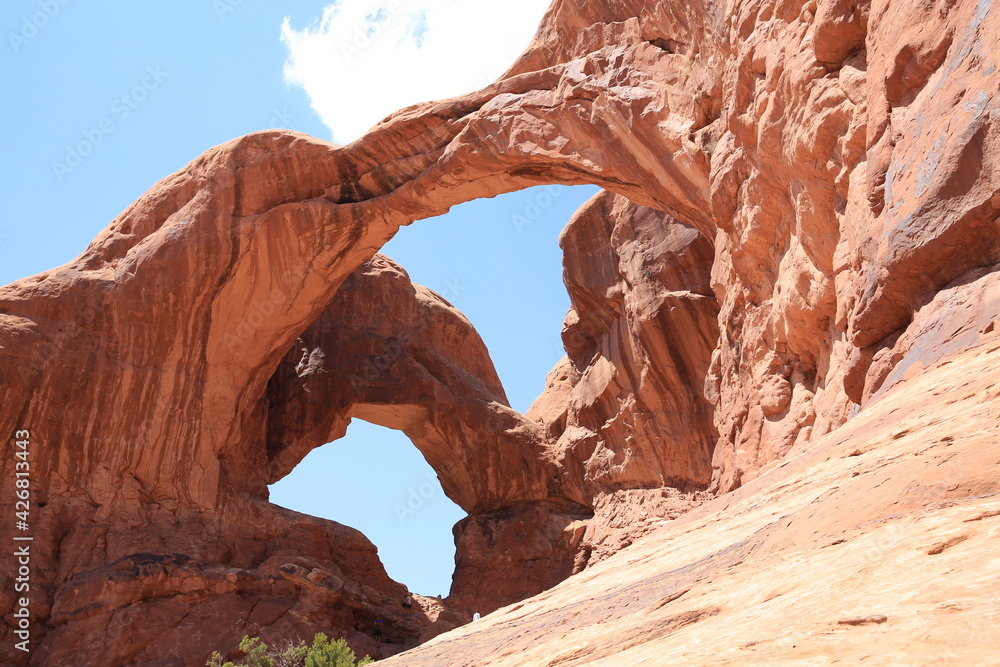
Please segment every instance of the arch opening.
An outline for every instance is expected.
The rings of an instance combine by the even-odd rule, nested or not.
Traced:
[[[460,205],[411,237],[422,242],[408,249],[401,234],[347,278],[323,313],[297,339],[268,386],[267,448],[272,482],[284,476],[319,444],[339,440],[353,418],[405,432],[413,446],[398,436],[411,455],[424,458],[424,478],[396,483],[403,501],[382,490],[376,502],[405,524],[436,494],[447,495],[469,515],[456,514],[437,533],[447,535],[453,521],[457,551],[449,542],[436,567],[454,568],[447,604],[454,609],[495,608],[541,591],[588,564],[595,544],[610,553],[619,548],[616,515],[620,488],[637,489],[665,512],[692,499],[682,495],[708,483],[712,443],[711,410],[692,379],[706,376],[712,340],[702,334],[717,326],[708,280],[710,246],[695,230],[666,214],[606,192],[594,196],[584,187],[543,186],[495,198],[507,206],[507,214],[482,215],[479,200]],[[411,562],[415,556],[396,525],[387,532],[347,519],[382,550],[385,572],[419,592],[443,595],[447,573],[439,578],[436,592],[423,591],[391,564],[385,540],[394,541]],[[576,446],[561,435],[568,431],[595,454],[559,456]],[[511,356],[518,361],[541,348],[543,361],[517,365],[515,377],[509,374]],[[351,507],[374,495],[362,487],[341,503]],[[306,513],[345,523],[343,516],[292,506]],[[612,358],[624,369],[643,367],[643,373],[609,373]],[[530,321],[536,300],[546,312],[544,321]],[[598,543],[583,533],[590,530],[614,536]],[[538,539],[524,541],[519,526],[529,526]],[[470,229],[489,238],[472,243]],[[690,341],[693,349],[679,348],[671,341]],[[642,448],[643,457],[628,457],[635,447]]]
[[[559,337],[570,302],[563,278],[563,254],[558,242],[561,232],[584,203],[602,190],[596,185],[549,185],[535,186],[485,199],[475,199],[452,207],[448,213],[401,229],[380,251],[405,268],[411,280],[440,294],[465,316],[486,345],[511,407],[523,413],[542,392],[548,374],[565,352]]]
[[[407,239],[401,234],[343,284],[327,310],[298,338],[268,386],[267,453],[270,465],[270,501],[285,508],[355,528],[379,549],[378,557],[389,577],[422,595],[454,595],[456,605],[475,604],[478,572],[489,572],[494,549],[484,547],[479,533],[521,518],[561,527],[569,516],[591,515],[576,491],[553,489],[558,470],[540,454],[545,438],[540,425],[521,414],[543,391],[549,370],[565,353],[558,339],[569,302],[563,279],[559,235],[578,208],[599,190],[595,187],[541,186],[457,206]],[[533,592],[548,566],[539,566],[524,585]],[[554,541],[562,543],[561,528],[552,528]],[[502,367],[507,383],[501,383],[496,366]],[[344,457],[359,459],[355,466],[345,465]]]
[[[378,548],[378,556],[390,578],[404,585],[412,592],[431,597],[448,595],[454,570],[455,548],[452,527],[466,516],[465,512],[446,496],[433,469],[404,433],[355,418],[350,424],[344,437],[314,449],[286,476],[269,486],[271,503],[305,514],[335,521],[360,531]]]

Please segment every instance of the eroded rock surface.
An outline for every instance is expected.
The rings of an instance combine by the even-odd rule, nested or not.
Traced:
[[[579,485],[549,456],[543,427],[510,408],[485,346],[467,319],[438,295],[420,285],[412,285],[404,270],[379,254],[345,281],[329,306],[296,341],[268,385],[267,447],[273,482],[288,472],[312,449],[343,436],[352,417],[405,432],[437,472],[445,493],[471,515],[454,527],[458,552],[453,585],[448,601],[466,621],[474,610],[487,612],[550,587],[571,573],[582,535],[582,523],[592,515],[589,505],[581,504]]]
[[[563,340],[568,356],[553,369],[544,392],[526,414],[544,424],[567,477],[583,481],[584,503],[598,511],[589,525],[580,562],[594,561],[619,549],[647,529],[648,521],[693,507],[711,479],[712,450],[717,439],[710,404],[702,392],[715,341],[718,306],[710,285],[711,243],[696,230],[665,213],[636,205],[605,191],[586,204],[567,225],[560,242],[565,255],[564,277],[572,304],[563,329]]]
[[[978,346],[958,354],[897,385],[850,422],[734,492],[723,495],[672,521],[666,521],[627,549],[531,599],[506,607],[385,663],[387,667],[422,665],[493,667],[659,664],[748,665],[853,663],[978,665],[994,663],[1000,652],[1000,566],[994,549],[1000,526],[1000,475],[997,471],[1000,336],[994,334]]]
[[[709,379],[720,437],[716,450],[714,490],[727,491],[750,479],[796,446],[838,427],[875,389],[871,384],[886,376],[887,351],[911,324],[917,310],[946,285],[968,271],[996,264],[1000,256],[996,107],[998,15],[989,3],[932,4],[912,2],[824,2],[783,2],[771,8],[755,2],[735,3],[726,17],[731,52],[724,67],[722,134],[712,157],[712,200],[718,229],[713,279],[720,302],[720,343]],[[881,364],[869,372],[876,356]]]
[[[336,628],[366,652],[365,625],[383,614],[392,650],[461,622],[466,605],[490,609],[539,591],[592,562],[597,565],[569,584],[601,589],[628,571],[643,602],[619,615],[611,649],[666,650],[643,639],[712,620],[745,633],[716,597],[685,595],[684,609],[658,598],[660,568],[698,572],[719,557],[736,568],[752,550],[758,564],[718,586],[754,598],[748,581],[781,580],[783,555],[818,547],[804,531],[843,529],[870,539],[893,505],[861,492],[916,479],[893,511],[923,512],[905,533],[915,541],[943,532],[923,553],[957,559],[949,572],[988,570],[984,533],[967,534],[959,547],[944,526],[967,521],[936,502],[990,503],[996,396],[991,385],[957,403],[922,382],[995,335],[1000,231],[997,43],[1000,15],[990,2],[735,1],[730,4],[556,1],[530,47],[501,80],[466,96],[403,109],[345,148],[289,132],[259,132],[211,149],[128,207],[75,262],[0,289],[0,433],[32,431],[35,665],[144,664],[194,664],[247,629],[274,638]],[[510,410],[481,342],[461,315],[376,253],[400,226],[444,212],[455,203],[545,183],[595,183],[608,190],[576,215],[563,237],[567,283],[573,304],[564,329],[567,354],[527,418]],[[429,600],[407,615],[394,605],[403,588],[387,579],[371,544],[354,530],[272,507],[265,488],[321,442],[338,437],[353,416],[405,430],[435,468],[447,493],[471,514],[458,528],[458,574],[448,610]],[[906,402],[909,391],[927,418],[955,424],[964,465],[923,470],[910,448],[952,446],[863,433]],[[828,478],[831,498],[784,525],[779,517],[756,543],[743,506],[768,509],[783,462],[800,452],[796,494]],[[867,595],[896,582],[898,570],[872,568],[856,585],[837,631],[894,627],[891,612],[861,607]],[[646,569],[611,554],[707,497],[723,496],[657,531]],[[821,441],[876,458],[869,468],[823,468]],[[914,607],[904,629],[915,636],[931,617],[956,603],[934,599],[933,613]],[[19,665],[30,658],[11,649],[15,619],[6,615],[0,660]],[[729,635],[712,631],[684,655],[712,657]],[[710,516],[703,550],[685,542],[688,524]],[[826,558],[809,556],[794,576],[829,575]],[[4,609],[13,608],[11,560],[0,561]],[[621,618],[639,612],[659,623],[657,632]],[[914,566],[911,552],[894,546],[887,561]],[[725,541],[714,524],[728,525],[751,542]],[[506,652],[505,644],[459,644],[457,649]],[[595,655],[574,645],[567,665]],[[0,474],[13,480],[14,458],[5,457]],[[907,591],[933,585],[914,573]],[[794,645],[765,654],[794,659]],[[829,607],[832,592],[808,597]]]

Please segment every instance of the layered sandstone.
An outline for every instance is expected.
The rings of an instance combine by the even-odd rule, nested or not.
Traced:
[[[405,432],[437,473],[445,493],[470,515],[455,527],[458,554],[449,604],[467,621],[473,609],[487,611],[543,590],[570,575],[583,532],[577,527],[593,514],[580,500],[579,482],[561,473],[561,467],[549,455],[542,426],[511,409],[485,346],[467,319],[437,294],[410,281],[405,270],[378,254],[343,282],[327,309],[297,339],[271,379],[267,391],[267,452],[272,483],[286,474],[314,448],[343,436],[352,417]]]
[[[597,511],[589,525],[578,564],[597,560],[621,548],[649,527],[650,521],[691,508],[711,479],[712,450],[716,440],[711,406],[703,394],[703,385],[715,344],[715,321],[719,309],[710,285],[712,246],[698,231],[663,212],[639,206],[605,191],[583,206],[564,229],[560,242],[565,255],[564,278],[572,304],[562,332],[567,355],[550,374],[545,391],[526,414],[544,424],[567,476],[583,481],[584,503]]]
[[[812,664],[991,665],[1000,655],[1000,564],[994,551],[1000,527],[1000,489],[997,406],[1000,395],[1000,337],[994,332],[980,345],[947,358],[893,388],[847,425],[821,438],[735,492],[721,496],[673,521],[662,521],[654,531],[625,550],[536,597],[502,609],[445,636],[385,662],[386,666],[447,665],[482,667],[553,665],[741,665]]]
[[[1000,259],[996,108],[991,100],[998,87],[995,69],[998,17],[982,3],[939,4],[831,1],[815,3],[783,3],[772,9],[750,2],[735,5],[727,28],[732,51],[725,68],[723,134],[712,158],[712,200],[718,229],[713,277],[720,300],[720,340],[708,385],[716,403],[716,423],[721,435],[716,454],[715,489],[726,492],[797,446],[837,427],[875,391],[887,358],[900,358],[906,350],[897,346],[917,310],[949,282]],[[869,373],[876,355],[883,362],[877,373]]]
[[[565,602],[566,616],[635,630],[596,640],[644,659],[670,643],[647,642],[710,618],[736,630],[699,635],[690,660],[708,660],[726,637],[756,633],[744,612],[731,615],[717,594],[647,597],[703,570],[728,595],[765,604],[749,582],[836,576],[814,534],[861,545],[840,548],[852,564],[894,508],[920,518],[906,524],[906,540],[924,541],[996,493],[993,385],[975,396],[950,371],[989,374],[1000,264],[1000,138],[996,102],[999,16],[989,3],[555,1],[533,43],[498,82],[462,97],[399,111],[344,148],[290,132],[257,132],[215,148],[157,184],[114,221],[75,262],[0,289],[1,432],[31,429],[36,594],[32,664],[195,664],[245,632],[303,637],[320,628],[344,634],[361,650],[389,653],[467,619],[467,610],[491,610],[589,570],[526,608],[536,619]],[[607,189],[571,220],[563,236],[567,287],[574,305],[565,323],[566,357],[527,417],[512,411],[472,324],[376,252],[402,225],[445,212],[450,205],[544,183],[595,183]],[[404,430],[433,466],[449,496],[471,514],[457,529],[457,576],[448,609],[424,600],[413,613],[402,611],[372,545],[353,529],[282,510],[266,503],[266,488],[315,447],[340,435],[352,417]],[[947,623],[945,600],[911,607],[905,592],[934,587],[928,572],[949,577],[944,591],[981,582],[954,574],[959,566],[993,566],[983,559],[989,523],[941,537],[947,571],[916,569],[894,591],[909,620],[893,627],[860,603],[896,584],[883,565],[869,568],[842,619],[918,635],[922,626]],[[835,604],[837,588],[767,612],[776,625],[798,613],[809,637],[833,631],[820,610]],[[630,576],[640,606],[606,606],[606,619],[581,599]],[[659,529],[641,547],[611,555],[659,524],[715,495],[721,497]],[[5,616],[1,660],[24,665],[28,657],[12,649],[13,619]],[[388,646],[372,646],[365,629],[377,616],[386,619]],[[503,634],[455,645],[456,651],[499,649]],[[10,561],[0,562],[4,609],[13,608]],[[884,561],[915,567],[912,550],[895,545]],[[791,647],[753,649],[761,658],[797,659]],[[950,441],[925,441],[927,429],[948,423]],[[882,433],[903,416],[924,429]],[[544,627],[529,618],[512,627],[530,637]],[[13,479],[13,457],[0,463],[3,479]]]

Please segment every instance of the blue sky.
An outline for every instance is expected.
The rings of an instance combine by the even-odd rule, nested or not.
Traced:
[[[180,168],[208,148],[242,134],[278,126],[345,143],[398,106],[472,90],[503,71],[525,45],[546,3],[541,0],[512,0],[524,6],[513,13],[530,27],[489,25],[495,44],[477,44],[477,58],[455,58],[471,35],[483,43],[484,26],[474,25],[478,3],[450,0],[357,0],[356,6],[294,0],[276,6],[259,0],[182,0],[174,3],[86,2],[79,0],[9,0],[2,24],[0,83],[7,92],[0,117],[4,152],[0,185],[4,214],[0,219],[0,285],[69,262],[120,212],[159,179]],[[561,281],[561,257],[555,239],[570,215],[596,188],[539,188],[456,207],[449,215],[404,227],[384,250],[410,272],[412,279],[441,293],[468,316],[486,341],[514,407],[523,410],[543,388],[545,374],[561,355],[558,332],[568,303]],[[343,440],[318,449],[285,480],[272,487],[272,502],[358,527],[375,542],[391,576],[426,594],[446,594],[453,566],[452,524],[463,515],[435,486],[428,492],[430,469],[404,435],[357,422]],[[346,62],[334,58],[359,24],[347,6],[367,17],[382,9],[379,26],[360,24],[370,41]],[[401,521],[399,507],[420,506]]]

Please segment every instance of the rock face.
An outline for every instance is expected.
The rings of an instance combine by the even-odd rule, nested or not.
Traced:
[[[627,549],[531,599],[500,610],[425,645],[384,662],[387,667],[446,665],[493,667],[660,664],[723,665],[826,664],[835,663],[978,665],[994,663],[1000,652],[1000,569],[995,548],[1000,522],[1000,490],[997,407],[1000,396],[1000,337],[995,333],[980,346],[957,354],[896,386],[850,422],[734,492],[719,497],[673,521],[664,521],[650,534]]]
[[[322,315],[298,338],[267,385],[267,447],[273,483],[289,472],[311,449],[343,436],[352,417],[405,432],[438,474],[445,493],[471,515],[455,527],[458,557],[449,604],[457,609],[487,611],[550,587],[570,574],[582,535],[582,521],[590,518],[592,510],[574,499],[580,497],[579,485],[561,476],[558,464],[548,455],[545,434],[539,424],[511,410],[485,346],[469,322],[442,298],[423,287],[411,284],[404,270],[379,254],[348,277]]]
[[[988,496],[995,493],[995,387],[948,403],[960,380],[942,368],[988,375],[998,311],[1000,180],[997,51],[1000,15],[989,2],[705,2],[555,1],[532,44],[501,80],[466,96],[402,109],[350,146],[338,147],[293,132],[257,132],[212,149],[135,201],[73,263],[0,289],[0,433],[30,430],[33,652],[14,650],[16,617],[5,615],[0,658],[6,664],[106,665],[194,665],[248,631],[274,639],[334,630],[362,651],[388,654],[465,620],[470,608],[488,611],[539,592],[593,563],[592,569],[530,605],[577,605],[579,624],[611,610],[619,633],[601,644],[642,657],[669,646],[644,640],[743,621],[710,590],[688,595],[700,573],[754,605],[784,594],[780,585],[760,599],[750,583],[836,576],[825,553],[858,559],[865,548],[832,543],[866,544],[892,516],[911,511],[906,545],[943,534],[923,552],[949,567],[911,575],[907,591],[933,585],[926,572],[947,576],[938,596],[985,582],[953,573],[987,570]],[[545,183],[595,183],[606,189],[571,220],[562,239],[571,304],[563,335],[567,353],[527,417],[510,410],[484,347],[467,319],[376,252],[402,225],[442,213],[455,203]],[[446,492],[470,514],[456,529],[457,577],[446,607],[426,599],[405,615],[396,603],[405,590],[387,578],[370,543],[354,530],[268,505],[266,486],[289,471],[312,448],[340,436],[354,416],[405,431],[434,467]],[[836,632],[894,627],[890,610],[863,608],[860,601],[898,581],[880,561],[859,578]],[[919,634],[917,614],[995,617],[994,611],[959,596],[910,605],[904,633]],[[707,632],[686,650],[694,661],[761,626]],[[831,587],[771,617],[777,625],[830,606],[841,592]],[[605,590],[626,569],[638,594],[628,604],[579,592]],[[904,417],[925,428],[949,426],[949,441],[885,430]],[[3,609],[15,609],[13,560],[0,560]],[[913,572],[914,549],[892,544],[885,559]],[[755,649],[756,636],[740,650],[795,660],[797,645]],[[453,649],[507,651],[503,633]],[[387,645],[372,645],[365,632],[375,617],[385,618]],[[566,663],[605,656],[576,647]],[[644,547],[612,555],[654,528]],[[14,480],[15,457],[4,457],[0,474]],[[447,665],[447,642],[426,648]],[[981,644],[956,639],[960,659]],[[4,506],[13,506],[15,489],[4,482]],[[717,499],[658,528],[713,495]],[[942,529],[971,520],[967,532]]]
[[[550,374],[545,391],[526,414],[544,424],[567,476],[584,482],[584,503],[598,511],[589,524],[580,563],[598,559],[616,551],[646,529],[650,520],[691,507],[699,491],[709,486],[712,454],[716,439],[710,404],[703,395],[704,381],[716,342],[714,335],[718,306],[710,285],[712,246],[698,231],[665,213],[636,205],[605,191],[586,204],[567,225],[560,242],[565,255],[565,279],[572,305],[562,333],[567,356]]]
[[[713,277],[720,300],[720,340],[708,385],[717,398],[715,422],[719,430],[714,488],[724,492],[747,480],[800,444],[838,427],[875,390],[886,360],[906,353],[895,346],[919,307],[961,274],[998,262],[998,204],[996,74],[997,13],[982,3],[961,3],[948,8],[912,2],[834,2],[784,3],[772,12],[753,2],[739,4],[727,29],[732,50],[726,59],[720,141],[712,156],[712,202],[718,229]],[[876,355],[883,361],[879,373],[869,373]],[[977,239],[974,249],[960,239]]]

